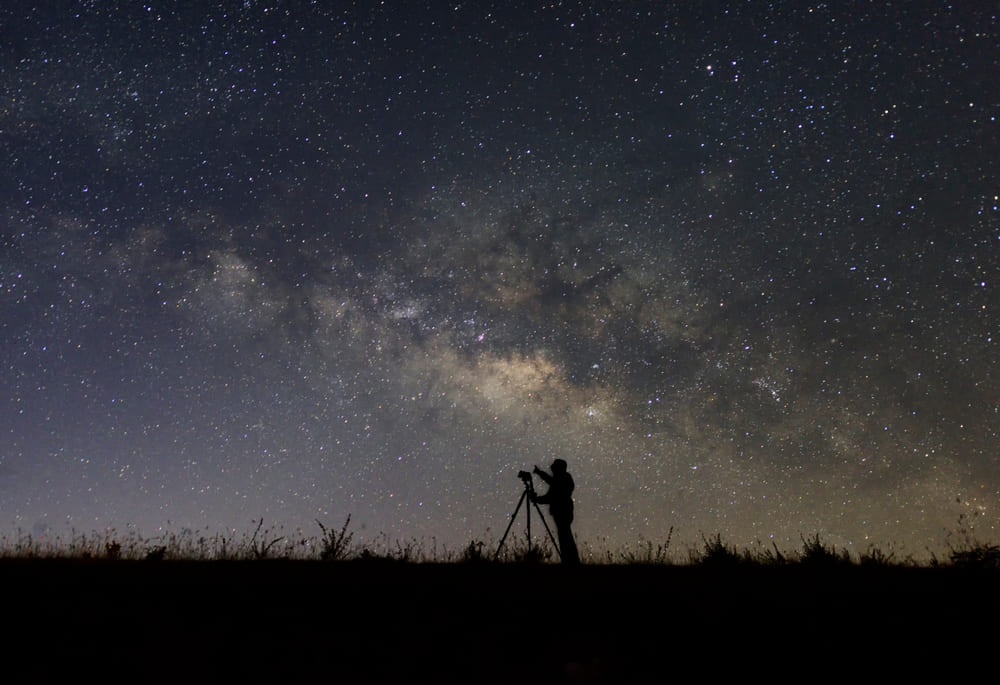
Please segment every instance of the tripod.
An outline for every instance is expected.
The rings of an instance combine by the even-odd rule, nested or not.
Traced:
[[[511,516],[510,521],[494,555],[494,561],[497,560],[509,533],[516,519],[519,510],[526,500],[530,503],[525,509],[526,523],[526,534],[528,542],[528,552],[532,552],[531,521],[531,507],[533,505],[557,553],[561,560],[561,553],[554,537],[538,505],[534,500],[533,482],[530,473],[522,471],[518,474],[525,486],[520,498]]]

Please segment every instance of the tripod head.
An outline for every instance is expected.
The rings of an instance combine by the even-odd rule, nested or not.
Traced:
[[[533,480],[532,473],[527,471],[522,470],[518,472],[518,476],[523,482],[526,490],[533,492]]]

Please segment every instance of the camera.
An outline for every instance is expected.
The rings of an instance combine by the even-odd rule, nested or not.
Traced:
[[[528,471],[522,470],[518,472],[518,477],[527,484],[532,482],[532,473]]]

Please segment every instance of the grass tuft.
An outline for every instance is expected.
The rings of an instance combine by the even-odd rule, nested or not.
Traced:
[[[818,533],[809,538],[803,538],[803,549],[800,555],[800,564],[816,568],[832,568],[840,566],[848,566],[852,564],[852,560],[850,554],[846,549],[838,551],[832,545],[828,547],[822,542]]]
[[[714,568],[730,568],[745,564],[752,559],[748,554],[739,552],[733,547],[722,541],[721,534],[717,534],[713,537],[702,536],[703,545],[701,550],[692,550],[689,554],[689,559],[692,564]]]
[[[320,544],[319,558],[323,561],[339,561],[347,558],[351,552],[351,545],[354,533],[347,530],[352,516],[348,515],[344,523],[339,531],[326,528],[321,521],[315,520],[322,532]]]

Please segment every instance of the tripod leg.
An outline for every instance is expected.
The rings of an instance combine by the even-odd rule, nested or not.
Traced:
[[[548,525],[536,501],[531,503],[535,506],[537,512],[554,547],[561,561],[562,558],[562,553],[551,530]]]
[[[510,521],[494,555],[494,562],[498,559],[500,552],[511,529],[516,519],[517,514],[528,495],[527,490],[525,490],[522,494],[511,516]]]

